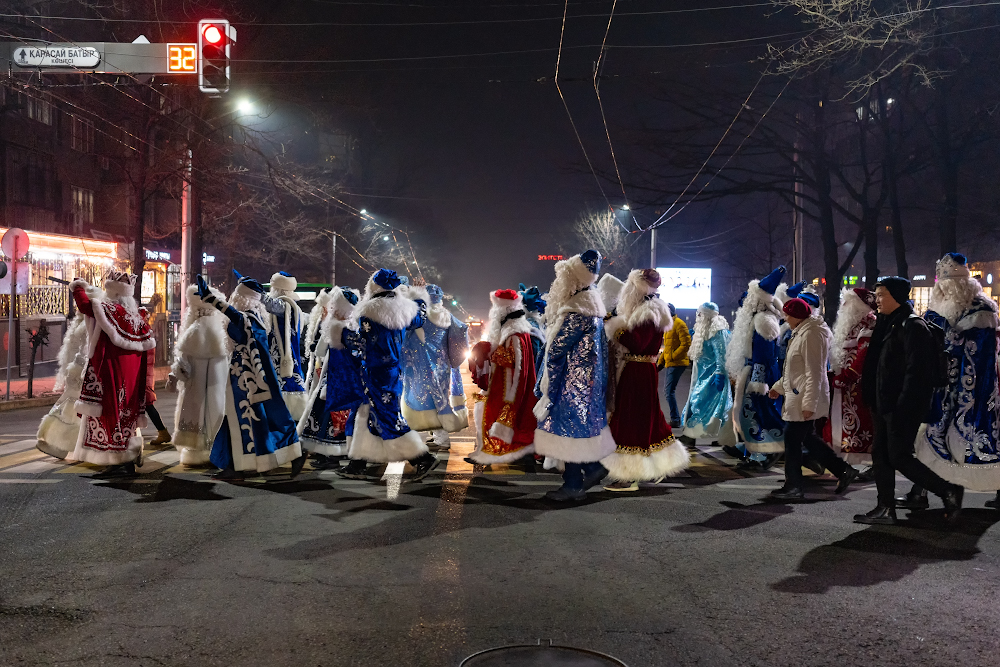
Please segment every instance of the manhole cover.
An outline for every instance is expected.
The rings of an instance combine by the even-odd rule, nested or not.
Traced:
[[[530,645],[522,646],[507,646],[486,650],[468,657],[461,663],[460,667],[628,667],[622,662],[609,656],[589,650],[570,647]]]

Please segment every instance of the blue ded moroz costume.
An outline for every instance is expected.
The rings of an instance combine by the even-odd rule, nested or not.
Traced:
[[[547,303],[540,293],[537,285],[527,288],[523,283],[519,283],[518,293],[521,295],[526,319],[531,326],[530,334],[535,364],[536,376],[540,375],[542,361],[544,356],[545,336],[545,314]]]
[[[353,419],[364,397],[360,376],[360,353],[331,345],[331,341],[341,341],[344,329],[348,327],[359,299],[358,291],[343,287],[333,287],[325,304],[327,313],[318,327],[319,338],[313,351],[316,362],[316,378],[312,382],[306,411],[297,426],[304,448],[310,452],[324,456],[345,456],[348,452],[346,437],[353,427]]]
[[[781,375],[779,359],[779,323],[780,303],[774,295],[786,268],[780,266],[763,279],[750,281],[745,298],[737,313],[729,346],[726,353],[726,370],[735,380],[734,423],[744,445],[750,452],[767,454],[784,452],[784,422],[781,417],[782,399],[772,400],[767,395],[770,388]]]
[[[307,398],[301,360],[302,312],[296,302],[298,298],[295,294],[297,283],[295,278],[282,271],[271,276],[269,296],[272,323],[269,335],[269,352],[281,383],[281,393],[294,420],[300,419],[306,408]]]
[[[295,424],[281,396],[280,385],[268,352],[268,332],[270,318],[262,301],[263,289],[256,280],[242,277],[227,303],[214,295],[199,275],[197,296],[229,318],[227,333],[234,345],[229,364],[229,381],[226,387],[225,418],[214,440],[210,461],[219,468],[238,471],[254,470],[261,472],[273,469],[302,456]]]
[[[459,369],[468,350],[467,326],[452,315],[443,304],[443,290],[434,284],[423,287],[410,287],[406,295],[411,299],[428,303],[426,319],[421,327],[407,331],[404,339],[402,355],[403,377],[403,392],[402,413],[411,429],[418,431],[434,431],[437,444],[444,445],[448,440],[448,434],[462,430],[469,425],[462,377]]]
[[[421,327],[425,322],[426,304],[406,298],[400,287],[402,282],[393,270],[381,269],[374,274],[366,287],[364,297],[355,309],[351,327],[343,330],[341,344],[331,340],[331,347],[343,347],[360,354],[362,384],[364,397],[354,421],[353,434],[348,436],[349,457],[354,460],[384,463],[407,461],[428,456],[427,446],[416,431],[411,430],[401,412],[401,400],[403,391],[402,368],[403,339],[407,331]]]
[[[984,294],[980,283],[970,275],[965,256],[950,253],[937,262],[937,281],[932,291],[925,320],[944,328],[946,350],[950,358],[948,387],[935,392],[930,419],[917,435],[916,452],[918,459],[947,481],[977,491],[1000,490],[1000,391],[998,387],[997,346],[998,317],[996,304]]]
[[[689,355],[693,363],[691,391],[683,411],[684,436],[692,438],[706,437],[714,439],[719,437],[722,426],[730,416],[733,404],[732,393],[728,374],[725,365],[726,351],[731,337],[727,321],[719,312],[718,306],[710,301],[698,307]]]
[[[598,291],[592,288],[600,268],[601,256],[593,249],[560,262],[555,265],[556,277],[548,293],[548,324],[544,359],[535,394],[539,399],[534,411],[539,421],[534,440],[537,454],[562,461],[566,464],[563,493],[575,498],[587,487],[598,483],[607,473],[599,461],[615,452],[616,446],[607,422],[606,398],[608,347],[602,324],[606,311]]]

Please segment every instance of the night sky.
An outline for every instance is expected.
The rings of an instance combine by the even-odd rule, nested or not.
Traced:
[[[443,289],[455,293],[470,312],[485,316],[489,291],[523,282],[547,287],[553,276],[552,262],[538,262],[537,255],[580,252],[568,229],[584,209],[605,210],[608,205],[587,165],[553,81],[564,4],[549,2],[343,2],[301,1],[260,3],[256,11],[245,9],[248,25],[240,25],[239,54],[234,76],[237,94],[297,97],[309,104],[329,105],[328,113],[365,128],[362,135],[377,142],[378,161],[386,173],[378,173],[348,201],[411,231],[420,261],[439,268]],[[639,155],[628,143],[629,130],[643,119],[664,122],[651,98],[673,77],[692,77],[710,87],[716,74],[724,74],[733,85],[751,87],[755,76],[746,63],[765,51],[764,41],[718,46],[663,48],[673,45],[762,37],[782,31],[763,6],[665,14],[646,13],[705,8],[704,2],[619,0],[607,38],[608,52],[602,74],[601,93],[615,150],[626,182],[642,168]],[[560,74],[566,99],[596,170],[607,174],[613,167],[591,80],[613,1],[571,1]],[[714,230],[703,209],[693,207],[660,237],[661,245]],[[603,181],[604,192],[614,207],[624,203],[619,183]],[[372,23],[365,26],[279,26],[264,23]],[[473,57],[466,54],[538,49],[534,52]],[[685,264],[661,249],[660,265]],[[655,213],[638,208],[639,222],[650,222]],[[396,59],[463,54],[462,58]],[[380,62],[300,62],[384,59]],[[636,241],[648,249],[648,234]],[[745,67],[748,77],[733,76]],[[419,25],[446,21],[453,25]]]

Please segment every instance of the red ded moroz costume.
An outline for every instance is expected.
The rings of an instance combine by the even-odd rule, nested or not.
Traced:
[[[536,401],[534,390],[536,376],[531,337],[531,324],[525,317],[522,296],[513,290],[499,290],[491,295],[490,328],[486,339],[489,344],[489,377],[482,412],[482,420],[477,425],[477,435],[481,434],[482,446],[470,456],[476,463],[487,464],[512,462],[534,452],[534,434],[537,424],[533,411]]]
[[[132,296],[136,276],[112,271],[104,284],[105,297],[89,298],[85,290],[90,285],[78,278],[69,285],[80,312],[86,316],[88,336],[88,357],[81,393],[75,407],[83,422],[76,448],[67,458],[99,465],[118,465],[135,461],[142,452],[142,436],[137,430],[147,424],[145,411],[147,392],[152,393],[154,337],[147,323],[140,313]]]
[[[617,355],[624,360],[617,370],[617,378],[609,376],[609,383],[616,383],[610,429],[617,447],[615,452],[600,462],[608,469],[608,477],[619,482],[635,482],[652,481],[676,474],[690,466],[690,457],[684,445],[675,439],[660,407],[658,391],[656,360],[663,338],[663,332],[672,327],[673,319],[666,303],[657,297],[656,291],[660,284],[659,273],[652,269],[632,270],[621,293],[617,308],[618,315],[610,319],[604,326],[613,348],[620,348]]]

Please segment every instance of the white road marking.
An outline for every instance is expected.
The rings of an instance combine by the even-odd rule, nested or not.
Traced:
[[[30,462],[0,471],[4,474],[12,473],[17,474],[38,473],[47,471],[65,466],[66,462],[62,460],[53,460],[49,458],[45,458]]]
[[[9,443],[4,445],[0,445],[0,456],[27,450],[33,448],[36,444],[37,440],[33,439],[27,439]]]
[[[0,484],[14,484],[18,483],[27,484],[52,484],[64,481],[64,479],[50,479],[52,478],[40,479],[14,478],[0,478]]]

